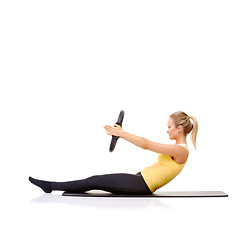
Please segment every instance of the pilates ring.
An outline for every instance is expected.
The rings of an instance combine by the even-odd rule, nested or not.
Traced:
[[[112,152],[114,151],[117,141],[119,138],[118,136],[114,136],[113,134],[112,139],[110,145],[109,151]],[[120,113],[117,121],[116,124],[122,127],[122,124],[125,112],[122,110]]]

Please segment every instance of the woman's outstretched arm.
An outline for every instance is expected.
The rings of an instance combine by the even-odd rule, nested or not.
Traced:
[[[164,144],[153,142],[145,138],[134,135],[130,133],[124,131],[119,125],[115,124],[114,127],[110,126],[106,126],[104,127],[107,132],[108,135],[111,135],[118,136],[123,139],[145,150],[149,150],[158,153],[160,153],[171,156],[178,162],[182,162],[186,160],[188,153],[188,151],[184,148],[180,146],[176,145],[172,145]]]

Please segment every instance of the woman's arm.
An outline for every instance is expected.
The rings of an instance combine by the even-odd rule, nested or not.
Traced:
[[[115,124],[114,127],[110,126],[105,126],[105,130],[106,130],[108,135],[111,135],[118,136],[123,139],[145,150],[149,150],[158,153],[160,153],[171,156],[179,161],[185,160],[188,154],[188,153],[187,149],[177,145],[170,145],[153,142],[145,138],[134,135],[130,133],[124,131],[119,125]]]
[[[123,139],[133,144],[138,147],[143,148],[141,149],[147,150],[148,144],[148,142],[149,140],[145,138],[137,136],[127,132],[123,131],[123,133],[119,136]]]
[[[176,145],[172,145],[164,144],[153,142],[147,139],[142,137],[136,136],[127,132],[123,131],[123,132],[120,137],[129,142],[145,150],[147,150],[152,151],[156,153],[160,153],[171,156],[175,159],[177,158],[178,159],[182,157],[185,152],[186,154],[187,150],[186,149],[180,146]]]

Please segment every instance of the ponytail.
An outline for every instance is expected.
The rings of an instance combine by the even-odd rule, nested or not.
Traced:
[[[198,132],[198,122],[196,118],[194,117],[189,117],[192,119],[193,123],[192,125],[193,125],[191,133],[191,140],[196,150],[197,147],[196,146],[196,140]]]

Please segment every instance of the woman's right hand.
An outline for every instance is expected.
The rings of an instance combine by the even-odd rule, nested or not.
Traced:
[[[104,128],[106,131],[108,135],[112,136],[116,136],[121,137],[121,134],[125,131],[123,131],[122,127],[116,124],[115,123],[114,127],[109,125],[106,125]]]

